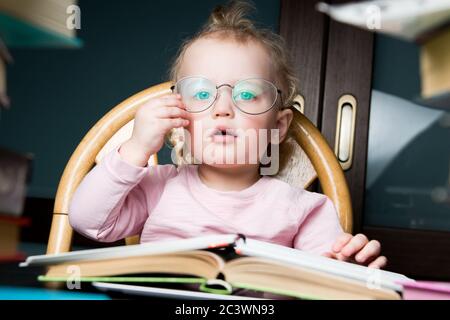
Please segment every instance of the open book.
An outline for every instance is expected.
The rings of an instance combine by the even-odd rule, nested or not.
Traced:
[[[49,266],[47,275],[38,278],[42,281],[66,281],[78,276],[80,281],[113,282],[163,282],[196,283],[200,284],[199,289],[205,291],[221,283],[224,289],[209,292],[232,293],[232,288],[241,288],[278,294],[305,299],[399,299],[403,288],[398,282],[404,283],[412,280],[403,275],[339,261],[274,244],[247,238],[239,234],[226,234],[157,242],[134,245],[76,251],[60,254],[31,256],[19,266]]]

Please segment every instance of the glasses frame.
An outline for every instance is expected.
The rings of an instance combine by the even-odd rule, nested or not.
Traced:
[[[217,86],[214,82],[209,79],[205,77],[199,76],[187,76],[180,79],[172,86],[170,88],[173,94],[179,82],[191,78],[198,78],[206,80],[210,82],[215,86],[216,90],[214,98],[205,108],[199,111],[192,111],[186,110],[187,112],[192,113],[199,113],[207,110],[213,106],[216,101],[218,97],[219,89],[225,86],[230,87],[233,91],[236,85],[237,85],[241,82],[251,80],[262,80],[268,83],[276,89],[276,97],[274,101],[270,107],[266,110],[262,112],[256,113],[252,113],[242,110],[237,104],[232,93],[231,96],[232,100],[235,107],[242,112],[246,114],[253,115],[259,115],[265,113],[269,111],[273,108],[277,101],[279,96],[281,101],[282,107],[283,109],[282,91],[271,82],[263,78],[253,77],[242,79],[237,81],[233,86],[229,84],[225,83]]]

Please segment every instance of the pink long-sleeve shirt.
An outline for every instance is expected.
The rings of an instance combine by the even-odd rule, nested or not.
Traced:
[[[335,240],[343,231],[340,225],[334,205],[326,196],[294,187],[274,177],[264,176],[251,186],[241,191],[219,191],[206,186],[199,178],[196,165],[181,166],[178,170],[175,165],[161,165],[142,167],[135,166],[122,159],[117,148],[105,155],[102,161],[87,174],[75,192],[70,205],[69,220],[73,228],[81,234],[98,241],[111,242],[133,235],[140,234],[141,243],[147,242],[194,237],[213,234],[242,233],[248,237],[320,254],[330,250]]]

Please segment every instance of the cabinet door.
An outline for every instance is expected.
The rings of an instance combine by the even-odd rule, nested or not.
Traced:
[[[323,75],[325,68],[325,64],[327,29],[327,18],[314,9],[316,1],[310,0],[299,1],[295,0],[280,0],[280,33],[286,41],[289,49],[292,55],[295,70],[300,81],[300,93],[304,100],[304,113],[315,125],[320,127],[321,118],[320,118],[323,90]]]

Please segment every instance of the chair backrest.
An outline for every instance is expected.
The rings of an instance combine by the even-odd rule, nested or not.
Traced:
[[[47,250],[47,254],[66,252],[70,250],[73,231],[68,220],[69,205],[73,194],[84,177],[105,154],[128,139],[131,135],[135,114],[140,105],[152,98],[169,93],[171,82],[167,82],[153,86],[130,97],[112,109],[95,124],[84,137],[73,153],[66,166],[58,186],[55,200],[53,216]],[[352,213],[350,196],[347,184],[342,169],[333,152],[320,132],[301,112],[295,110],[292,125],[293,139],[289,142],[293,144],[294,152],[285,168],[278,174],[279,178],[295,186],[307,187],[318,177],[324,193],[333,201],[338,213],[341,225],[346,232],[352,232]],[[136,236],[125,239],[127,244],[138,243],[140,237]],[[154,154],[149,161],[150,165],[157,165],[157,158]]]

